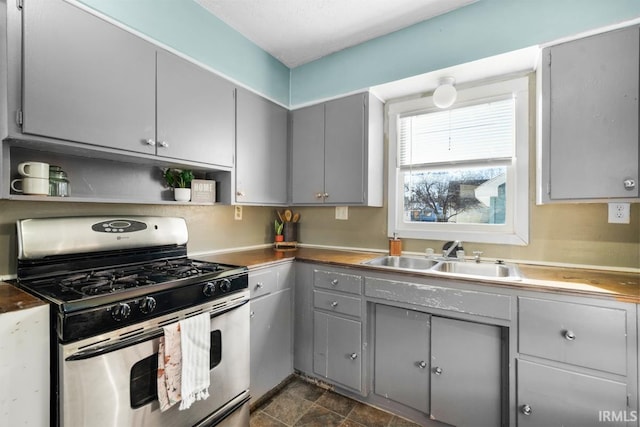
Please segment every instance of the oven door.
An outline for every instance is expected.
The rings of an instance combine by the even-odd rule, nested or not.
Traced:
[[[244,414],[247,405],[243,401],[248,398],[249,380],[249,305],[245,301],[240,305],[211,315],[211,378],[208,399],[195,402],[189,409],[180,412],[178,403],[164,413],[160,411],[157,396],[157,354],[162,328],[146,335],[147,339],[133,338],[110,347],[101,347],[99,351],[83,350],[71,355],[64,345],[59,345],[59,389],[61,410],[59,415],[60,427],[106,426],[110,427],[147,426],[161,427],[166,426],[176,427],[201,425],[215,425],[222,417],[227,419],[222,423],[226,426],[230,420],[238,418],[230,415],[231,410],[238,408]],[[246,426],[244,419],[240,425]],[[196,307],[188,311],[193,313]]]

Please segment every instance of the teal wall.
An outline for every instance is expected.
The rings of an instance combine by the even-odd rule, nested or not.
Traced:
[[[585,31],[635,18],[640,16],[640,0],[480,0],[478,2],[449,13],[364,43],[292,69],[291,74],[291,107],[420,74],[551,41]]]
[[[122,23],[194,59],[228,77],[283,105],[289,105],[289,69],[283,64],[223,22],[208,12],[193,0],[80,0],[81,2]]]
[[[84,3],[145,34],[197,60],[265,96],[285,105],[296,106],[412,76],[522,48],[551,41],[585,31],[640,17],[640,0],[481,0],[471,5],[399,31],[341,51],[291,70],[191,0],[79,0]]]

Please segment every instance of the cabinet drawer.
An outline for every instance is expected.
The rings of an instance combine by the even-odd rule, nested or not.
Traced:
[[[277,277],[277,270],[273,269],[249,272],[248,281],[251,299],[277,291],[278,282]]]
[[[360,295],[361,291],[362,277],[358,275],[346,274],[323,270],[314,270],[314,285],[318,287],[356,294]]]
[[[622,375],[627,375],[626,310],[520,297],[519,302],[519,352],[525,354]]]
[[[556,426],[577,427],[625,426],[638,424],[625,423],[621,420],[605,422],[602,418],[602,412],[606,411],[607,415],[616,414],[625,414],[630,419],[632,413],[627,406],[627,385],[619,382],[541,365],[518,359],[517,366],[518,373],[517,390],[518,397],[517,412],[517,426],[522,427]]]
[[[319,309],[328,310],[337,313],[360,317],[361,315],[361,299],[356,297],[347,296],[329,292],[314,290],[314,307]]]

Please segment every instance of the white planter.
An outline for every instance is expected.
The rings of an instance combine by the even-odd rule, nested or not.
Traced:
[[[191,197],[191,189],[189,188],[175,188],[174,191],[174,198],[176,201],[180,201],[185,202],[190,201]]]

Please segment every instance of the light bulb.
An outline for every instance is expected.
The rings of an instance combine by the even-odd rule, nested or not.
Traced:
[[[434,104],[439,108],[443,109],[448,108],[453,105],[457,97],[457,92],[454,86],[455,81],[453,77],[445,77],[440,80],[440,84],[435,90],[432,96]]]

